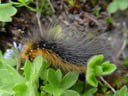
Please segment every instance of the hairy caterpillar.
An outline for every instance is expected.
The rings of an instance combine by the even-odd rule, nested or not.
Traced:
[[[81,41],[81,38],[76,38],[72,36],[67,35],[66,32],[70,32],[70,31],[67,27],[67,29],[62,26],[58,25],[60,26],[54,26],[53,28],[49,28],[45,30],[42,31],[44,32],[40,32],[38,29],[34,28],[33,29],[30,35],[30,37],[27,43],[25,43],[22,53],[22,57],[26,59],[32,60],[37,56],[41,54],[42,55],[44,59],[48,60],[54,67],[58,68],[58,67],[63,69],[64,70],[69,70],[67,71],[75,70],[81,72],[85,72],[88,59],[92,56],[94,55],[103,54],[106,60],[112,61],[113,54],[113,50],[111,45],[109,41],[106,38],[104,34],[99,36],[88,42],[87,41],[84,37]]]

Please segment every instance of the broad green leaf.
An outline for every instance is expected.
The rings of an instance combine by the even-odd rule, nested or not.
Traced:
[[[33,62],[32,65],[32,70],[31,79],[33,83],[39,79],[39,76],[40,70],[42,66],[43,59],[41,55],[37,57],[36,57]]]
[[[98,82],[94,73],[87,73],[86,76],[86,81],[91,85],[95,87],[99,86],[98,85]]]
[[[117,11],[118,9],[117,3],[115,2],[111,2],[113,3],[110,3],[108,7],[108,11],[109,13],[113,13]]]
[[[84,83],[85,82],[78,80],[78,82],[74,85],[73,86],[71,89],[77,91],[79,93],[81,93],[83,91],[84,85],[83,87]]]
[[[119,9],[124,10],[127,8],[128,8],[128,0],[118,0],[114,2],[117,2]]]
[[[67,90],[63,92],[61,96],[81,96],[75,91],[71,90]]]
[[[94,69],[96,67],[94,66],[101,65],[102,61],[103,61],[104,57],[103,55],[98,55],[94,56],[89,60],[88,65],[89,70],[90,68]]]
[[[0,96],[11,96],[15,93],[12,92],[12,93],[4,90],[0,90]]]
[[[96,80],[96,76],[100,75],[103,71],[102,72],[102,67],[100,67],[104,58],[104,56],[102,55],[95,55],[97,56],[93,56],[89,61],[87,67],[86,77],[86,81],[91,85],[95,87],[99,86],[98,85],[98,81]]]
[[[39,96],[37,95],[36,94],[36,90],[32,84],[30,83],[32,82],[24,82],[20,83],[13,88],[13,89],[15,93],[15,95],[13,96]]]
[[[44,80],[44,82],[47,82],[48,78],[48,70],[41,70],[40,75],[41,80]]]
[[[2,56],[2,60],[1,60],[3,64],[7,64],[13,67],[16,66],[17,62],[16,59],[8,59],[10,58],[6,59],[3,57]]]
[[[13,67],[16,66],[17,63],[16,59],[12,58],[14,59],[7,58],[9,59],[5,58],[4,57],[2,54],[2,52],[0,52],[0,57],[2,64],[7,64]]]
[[[15,95],[13,96],[30,96],[29,90],[27,85],[24,83],[19,83],[18,85],[13,88],[13,89],[15,93]]]
[[[75,84],[77,80],[79,75],[78,72],[70,72],[66,74],[63,79],[60,86],[62,89],[67,89],[71,87]]]
[[[43,63],[40,71],[40,76],[41,80],[47,81],[48,79],[48,70],[47,69],[50,65],[50,63],[44,60],[43,59]]]
[[[90,89],[83,94],[82,96],[95,96],[93,95],[97,92],[97,88],[92,88]]]
[[[50,63],[48,61],[44,60],[43,59],[42,69],[40,70],[46,70],[50,65]]]
[[[31,69],[32,63],[28,60],[26,60],[24,70],[24,72],[26,80],[30,80],[31,73]]]
[[[96,77],[97,76],[98,76],[102,74],[103,72],[102,66],[96,66],[94,70],[95,70]]]
[[[24,3],[32,1],[33,0],[18,0],[19,2]]]
[[[54,86],[50,84],[49,84],[45,86],[44,87],[44,91],[48,92],[49,93],[54,95],[52,96],[60,96],[62,94],[63,90]]]
[[[59,69],[56,71],[56,75],[59,82],[63,81],[62,80],[62,73],[60,69]]]
[[[0,21],[5,22],[11,22],[12,20],[11,16],[15,15],[17,11],[17,9],[16,8],[11,5],[13,4],[7,3],[5,4],[0,4]]]
[[[49,93],[53,94],[54,93],[54,89],[55,89],[52,85],[48,84],[47,85],[43,87],[43,90]]]
[[[49,83],[53,85],[54,86],[58,87],[60,84],[60,76],[56,76],[61,74],[57,74],[59,73],[53,69],[49,69],[48,72],[48,79]]]
[[[128,96],[127,87],[125,86],[123,87],[118,91],[113,95],[115,96]]]
[[[17,84],[24,81],[24,79],[17,73],[15,69],[14,70],[11,66],[7,65],[3,65],[0,61],[0,74],[1,72],[0,79],[0,90],[5,90],[9,92],[10,91],[12,91],[12,88]]]
[[[103,75],[107,75],[111,73],[116,70],[116,66],[115,65],[110,63],[111,62],[106,61],[108,62],[105,62],[101,65],[103,70],[102,76]]]
[[[108,12],[111,13],[113,13],[117,11],[118,9],[123,10],[127,9],[128,7],[128,0],[113,0],[113,2],[109,4],[108,8]]]

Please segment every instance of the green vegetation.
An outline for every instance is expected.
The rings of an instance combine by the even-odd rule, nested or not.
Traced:
[[[8,22],[12,21],[12,20],[11,16],[15,15],[17,11],[18,10],[14,7],[13,7],[11,3],[6,3],[8,4],[0,4],[0,21],[4,22]]]
[[[109,13],[115,13],[118,9],[122,10],[126,10],[128,7],[128,0],[113,0],[113,2],[109,4],[108,9]]]
[[[112,64],[108,61],[103,62],[104,60],[104,56],[102,55],[96,55],[91,58],[90,59],[87,64],[87,69],[81,81],[80,75],[81,76],[82,75],[75,71],[69,72],[64,72],[60,69],[55,69],[50,67],[50,63],[47,61],[41,56],[36,57],[35,60],[31,61],[28,60],[24,61],[21,57],[22,44],[17,45],[14,41],[14,48],[10,49],[7,49],[5,53],[3,55],[1,51],[0,52],[0,74],[1,72],[0,79],[0,96],[96,96],[97,93],[106,93],[109,91],[111,92],[107,95],[110,96],[128,96],[127,86],[122,87],[121,89],[116,91],[112,86],[114,86],[110,84],[102,77],[104,76],[112,74],[116,69],[116,65]],[[0,3],[0,21],[3,22],[11,22],[12,20],[12,16],[16,15],[19,9],[20,8],[25,7],[29,9],[31,11],[35,12],[39,20],[39,18],[43,12],[46,15],[50,15],[54,13],[55,11],[50,1],[51,0],[38,0],[38,2],[33,0],[20,0],[14,1],[16,2],[10,0],[10,2],[6,3]],[[128,7],[128,0],[114,0],[109,4],[107,9],[110,14],[117,12],[117,10],[126,10]],[[93,8],[90,12],[96,16],[100,16],[100,11],[102,11],[102,7],[98,5],[97,7],[96,5],[98,1],[99,0],[90,0],[91,4],[92,2]],[[74,0],[68,0],[67,2],[67,6],[75,9],[79,8],[80,4]],[[121,79],[122,80],[117,80],[113,83],[119,87],[120,88],[120,81],[124,84],[121,85],[126,85],[128,81],[127,76],[123,75]],[[61,34],[62,28],[61,30],[60,26],[56,26],[56,27],[48,31],[52,31],[57,33],[56,36],[62,35],[64,34]],[[105,19],[107,23],[111,25],[113,22],[113,17],[109,17]],[[88,33],[86,38],[91,39],[95,36],[91,33]],[[128,66],[128,59],[126,58],[123,63],[127,68]],[[86,3],[90,1],[88,0],[80,0]],[[82,8],[78,9],[81,10]]]
[[[0,4],[0,21],[5,22],[11,22],[12,20],[12,18],[11,17],[15,15],[17,13],[18,9],[16,8],[20,7],[24,7],[23,6],[29,9],[34,12],[36,12],[39,17],[41,13],[46,13],[44,14],[50,15],[54,13],[54,10],[51,4],[46,0],[39,0],[39,2],[35,2],[32,0],[18,0],[18,2],[14,2],[12,1],[8,3],[4,3]],[[37,7],[31,7],[30,4],[33,4]]]
[[[108,61],[107,61],[103,63],[102,64],[104,57],[103,55],[97,55],[93,57],[92,57],[88,63],[88,67],[86,68],[88,68],[86,74],[86,78],[88,83],[93,86],[96,87],[98,86],[98,80],[96,80],[97,75],[99,78],[99,76],[111,74],[116,68],[117,67],[113,64],[112,64]]]
[[[88,63],[88,68],[86,73],[86,77],[87,81],[88,82],[81,81],[78,79],[79,75],[78,72],[74,72],[76,71],[65,73],[67,74],[62,73],[60,69],[54,70],[56,69],[50,68],[50,64],[45,60],[44,60],[42,56],[38,56],[33,62],[31,62],[28,60],[26,60],[24,66],[20,66],[20,69],[17,72],[15,66],[19,66],[20,65],[17,65],[15,57],[16,53],[18,55],[16,51],[10,51],[15,49],[17,48],[12,48],[13,49],[11,49],[5,53],[4,57],[0,51],[0,73],[2,73],[0,77],[0,95],[3,96],[53,96],[95,96],[96,92],[98,91],[97,88],[94,88],[88,85],[87,82],[92,86],[97,87],[98,85],[98,80],[95,78],[97,77],[110,74],[116,69],[116,66],[107,61],[103,63],[102,63],[104,56],[102,55],[97,55],[91,58]],[[122,95],[126,96],[127,92],[126,87],[123,87],[123,88],[118,91],[117,91],[115,95],[113,93],[113,96],[124,96]],[[107,84],[105,88],[104,84],[102,87],[101,85],[103,91],[105,92],[109,87]],[[7,55],[7,52],[13,52],[9,55]],[[84,89],[83,85],[84,86],[87,85]],[[16,44],[14,42],[15,47],[16,47]],[[18,49],[21,47],[17,46]],[[41,83],[42,82],[41,84],[39,83],[39,79]],[[11,55],[14,57],[10,57]],[[6,60],[5,58],[6,56]]]

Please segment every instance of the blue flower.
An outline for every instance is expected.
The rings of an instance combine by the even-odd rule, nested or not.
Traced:
[[[14,48],[15,48],[19,51],[23,50],[22,49],[22,44],[20,42],[18,46],[16,42],[13,42],[13,44]]]
[[[8,59],[8,58],[12,59],[14,57],[10,54],[14,53],[14,50],[10,49],[7,49],[5,54],[4,57],[4,58]]]
[[[9,49],[7,49],[5,54],[4,57],[4,58],[9,59],[11,59],[15,57],[11,55],[14,53],[15,54],[18,53],[14,50],[16,49],[16,51],[17,49],[19,53],[20,51],[21,53],[22,48],[22,44],[21,43],[17,45],[17,43],[15,42],[13,42],[13,45],[15,49]]]

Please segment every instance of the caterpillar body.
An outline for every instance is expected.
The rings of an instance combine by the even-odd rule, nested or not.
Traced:
[[[86,68],[87,62],[91,56],[96,55],[103,54],[106,61],[107,60],[112,60],[113,53],[111,45],[105,37],[104,35],[99,36],[88,42],[83,37],[82,41],[81,38],[76,38],[72,36],[67,35],[66,32],[70,32],[70,31],[67,27],[67,29],[62,26],[58,25],[60,26],[56,26],[47,30],[46,29],[41,32],[38,29],[34,28],[31,33],[29,40],[27,43],[25,43],[22,53],[22,57],[26,59],[33,60],[36,56],[41,55],[43,56],[43,58],[50,62],[54,67],[69,71],[74,70],[81,72],[85,72]]]

